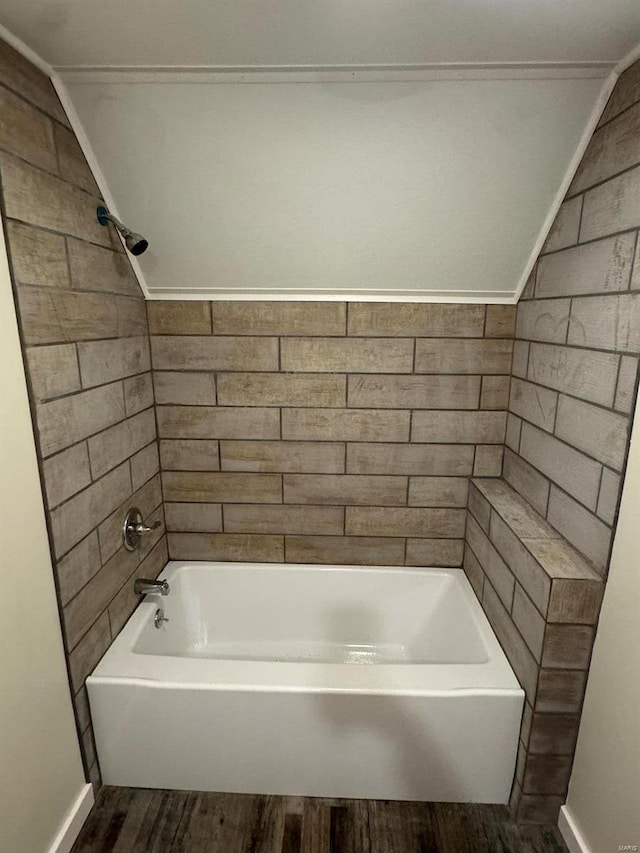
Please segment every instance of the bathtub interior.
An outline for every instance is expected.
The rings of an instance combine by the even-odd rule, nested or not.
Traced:
[[[158,630],[150,617],[144,620],[132,648],[133,654],[226,660],[367,664],[479,664],[488,661],[488,651],[470,593],[459,570],[402,569],[383,567],[278,566],[247,564],[169,565],[161,577],[169,579],[172,592],[166,597],[152,596],[169,620]]]

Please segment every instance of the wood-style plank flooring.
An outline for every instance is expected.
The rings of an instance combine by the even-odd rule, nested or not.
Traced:
[[[567,853],[556,828],[519,827],[510,821],[506,806],[497,806],[353,800],[331,800],[106,787],[101,790],[94,808],[71,853],[217,853]]]

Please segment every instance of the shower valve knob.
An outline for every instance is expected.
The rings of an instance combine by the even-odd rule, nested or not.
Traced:
[[[160,519],[149,526],[145,523],[139,509],[135,507],[129,510],[124,520],[122,529],[123,543],[126,550],[133,551],[139,546],[141,537],[148,534],[154,530],[159,528],[161,524]]]

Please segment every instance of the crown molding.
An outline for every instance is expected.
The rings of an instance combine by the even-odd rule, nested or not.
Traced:
[[[74,85],[89,84],[169,84],[192,83],[208,84],[253,83],[270,83],[425,82],[479,80],[605,79],[615,66],[610,62],[575,63],[465,63],[415,65],[335,66],[222,67],[218,66],[128,67],[58,67],[54,70],[65,82]]]
[[[351,302],[453,303],[488,304],[516,304],[515,293],[500,291],[424,290],[419,289],[401,290],[341,289],[300,289],[288,288],[256,290],[258,289],[188,288],[176,290],[152,287],[148,289],[148,299],[156,300],[211,301],[328,301]]]

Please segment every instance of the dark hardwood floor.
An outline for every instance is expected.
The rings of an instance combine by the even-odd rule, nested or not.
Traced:
[[[105,787],[101,790],[94,808],[71,853],[225,853],[567,853],[556,828],[517,827],[510,821],[506,806],[497,806],[352,800],[329,800]]]

